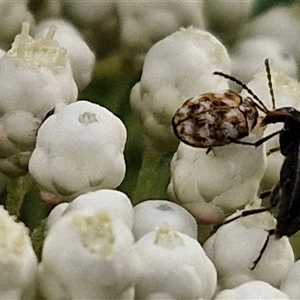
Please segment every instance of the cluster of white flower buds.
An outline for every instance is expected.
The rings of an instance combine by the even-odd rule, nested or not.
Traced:
[[[229,86],[242,90],[242,86],[232,82],[227,83],[211,73],[215,71],[236,75],[238,79],[245,83],[270,110],[272,109],[272,96],[264,63],[265,58],[270,60],[272,88],[275,98],[276,107],[292,107],[299,109],[300,86],[298,80],[297,56],[293,49],[299,49],[296,38],[289,38],[288,44],[282,29],[275,31],[275,20],[285,14],[289,35],[297,34],[299,18],[295,14],[296,6],[292,8],[276,8],[250,22],[243,20],[245,27],[241,26],[240,36],[245,36],[236,42],[229,52],[211,33],[194,28],[182,29],[156,43],[146,54],[141,79],[132,89],[131,104],[140,119],[147,138],[161,151],[170,151],[174,137],[171,125],[172,116],[185,100],[209,92],[218,93]],[[170,171],[171,175],[168,187],[168,196],[191,212],[198,222],[205,224],[213,224],[221,222],[225,216],[241,208],[251,209],[260,207],[261,202],[257,197],[260,192],[272,190],[279,179],[280,171],[284,158],[280,151],[268,154],[273,149],[280,148],[278,135],[259,147],[231,144],[208,149],[195,148],[180,142],[171,162]],[[287,237],[277,238],[270,236],[266,249],[261,251],[271,229],[276,228],[276,220],[265,212],[257,215],[244,217],[222,226],[204,244],[205,251],[216,267],[218,275],[218,291],[227,290],[217,295],[215,299],[245,299],[244,293],[249,291],[249,298],[288,298],[288,295],[299,295],[290,276],[286,277],[287,284],[282,283],[294,261],[294,253]],[[282,124],[275,124],[266,128],[257,126],[243,141],[252,143],[282,128]],[[211,12],[212,19],[220,14],[222,5],[226,6],[229,12],[231,5],[220,1],[220,4],[203,4],[206,9],[214,8]],[[252,271],[251,267],[262,251],[262,257]],[[232,43],[233,36],[223,36],[225,43]],[[244,98],[251,96],[245,88],[241,93]],[[278,289],[282,286],[287,286],[281,291],[273,290],[272,286]],[[257,294],[250,290],[257,284]],[[248,282],[253,282],[252,287],[243,286]],[[231,23],[236,25],[238,21],[234,17]],[[209,79],[201,81],[207,74],[210,74]],[[227,34],[220,29],[219,34]],[[231,19],[233,13],[227,13]],[[226,19],[223,24],[229,26]],[[230,64],[232,72],[228,71]]]
[[[280,151],[272,151],[280,147],[278,134],[257,148],[250,144],[282,128],[282,124],[261,126],[261,119],[267,114],[259,106],[274,110],[274,97],[276,107],[292,107],[300,110],[300,54],[299,32],[300,16],[300,2],[282,7],[276,6],[256,16],[255,11],[258,1],[233,1],[188,0],[163,2],[135,1],[75,1],[65,0],[43,1],[0,2],[0,299],[112,299],[182,300],[189,299],[296,299],[300,297],[299,278],[299,261],[295,261],[295,250],[287,236],[278,237],[272,233],[277,225],[276,217],[266,210],[244,216],[246,210],[263,209],[260,192],[271,191],[279,180],[284,157]],[[174,114],[189,99],[208,93],[221,96],[229,89],[236,90],[242,99],[253,98],[258,112],[253,128],[248,126],[248,134],[240,140],[220,146],[205,148],[194,147],[178,140],[178,134],[174,134]],[[127,173],[125,145],[133,122],[97,103],[86,100],[85,90],[101,67],[97,62],[118,56],[136,80],[129,90],[125,79],[128,101],[123,103],[140,121],[144,136],[144,155],[134,192],[126,194],[120,187]],[[49,214],[37,230],[42,230],[43,242],[38,252],[22,215],[11,216],[9,210],[11,194],[23,194],[20,185],[13,190],[11,183],[20,178],[29,180]],[[165,178],[155,178],[155,173],[169,157]],[[156,188],[165,192],[159,197],[153,196]],[[211,112],[206,112],[207,122],[212,122]],[[270,71],[263,66],[266,58],[269,62]],[[246,115],[242,105],[237,108]]]
[[[29,163],[29,171],[38,184],[46,191],[52,193],[62,200],[72,200],[77,196],[89,191],[105,188],[115,189],[121,183],[125,175],[125,162],[123,153],[126,140],[126,129],[121,120],[105,108],[87,101],[78,101],[64,107],[58,112],[44,121],[38,132],[36,146],[31,156]]]
[[[213,265],[196,239],[197,233],[197,227],[194,219],[186,210],[171,202],[163,200],[146,201],[138,205],[133,209],[129,198],[124,194],[117,191],[103,189],[79,196],[69,204],[62,203],[55,207],[48,218],[46,238],[44,243],[41,262],[39,266],[38,279],[41,294],[47,299],[55,299],[59,298],[70,299],[78,298],[99,299],[134,299],[134,295],[139,299],[156,299],[158,294],[170,299],[181,299],[185,298],[202,299],[212,298],[216,287],[216,271]],[[150,212],[152,215],[151,220],[146,219]]]

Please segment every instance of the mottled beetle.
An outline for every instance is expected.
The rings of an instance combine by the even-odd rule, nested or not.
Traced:
[[[249,135],[249,134],[256,125],[258,120],[258,109],[268,115],[270,112],[261,100],[243,83],[237,79],[229,75],[219,72],[214,72],[215,75],[219,75],[233,81],[243,87],[253,98],[248,97],[244,98],[232,90],[227,90],[221,93],[206,93],[186,100],[173,116],[172,121],[173,130],[179,140],[193,147],[206,148],[211,148],[217,146],[222,146],[230,143],[253,144],[239,140]]]
[[[172,119],[172,123],[175,135],[183,142],[193,147],[208,148],[225,145],[236,141],[248,135],[251,130],[255,127],[258,117],[258,112],[251,98],[244,99],[239,95],[231,90],[227,90],[223,94],[207,93],[201,95],[187,100],[183,104],[177,111]]]

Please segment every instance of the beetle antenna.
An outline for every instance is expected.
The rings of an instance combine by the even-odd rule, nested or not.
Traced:
[[[267,74],[268,84],[269,88],[272,101],[273,110],[275,110],[276,109],[275,104],[275,99],[273,87],[271,77],[271,73],[269,64],[269,60],[267,59],[265,59],[265,65]]]
[[[266,113],[270,112],[269,111],[262,101],[258,98],[258,97],[251,89],[247,87],[248,86],[236,78],[227,74],[221,72],[217,72],[217,71],[212,74],[217,75],[218,75],[230,80],[234,82],[239,85],[249,93],[258,103],[253,102],[255,106],[261,110],[262,111]]]

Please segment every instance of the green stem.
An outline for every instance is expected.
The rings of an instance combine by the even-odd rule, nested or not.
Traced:
[[[170,170],[169,170],[171,158],[172,158],[173,152],[162,152],[155,148],[149,140],[145,139],[142,165],[138,176],[136,188],[133,194],[132,200],[134,205],[145,200],[152,199],[166,199],[167,197],[166,191],[170,178]]]
[[[18,217],[20,216],[20,212],[23,201],[24,198],[27,192],[29,191],[32,184],[32,180],[29,175],[25,175],[25,176],[18,177],[16,178],[12,178],[8,184],[7,189],[8,195],[7,193],[6,208],[10,215],[14,215]]]
[[[32,244],[35,252],[39,260],[40,261],[41,261],[42,253],[42,249],[45,237],[46,225],[46,219],[45,219],[32,231],[31,236]]]

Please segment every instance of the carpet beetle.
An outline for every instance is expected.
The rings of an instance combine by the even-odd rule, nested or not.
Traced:
[[[183,104],[176,112],[172,120],[174,132],[178,139],[187,144],[195,147],[206,148],[225,145],[247,136],[257,123],[258,116],[258,112],[251,98],[243,98],[232,90],[227,90],[222,93],[206,93],[199,96],[188,99]]]
[[[211,148],[217,146],[222,146],[231,143],[235,143],[249,145],[255,144],[246,142],[240,140],[248,135],[258,122],[259,115],[258,110],[262,111],[267,116],[270,112],[261,100],[243,83],[234,77],[220,72],[214,72],[215,75],[219,75],[236,83],[244,88],[248,92],[251,97],[244,98],[237,93],[231,90],[227,90],[221,93],[215,93],[209,92],[186,100],[182,105],[175,113],[172,120],[173,131],[179,140],[193,147],[206,148]],[[270,72],[268,63],[267,61],[266,66],[269,82],[269,86],[274,107],[274,96],[269,76]]]

